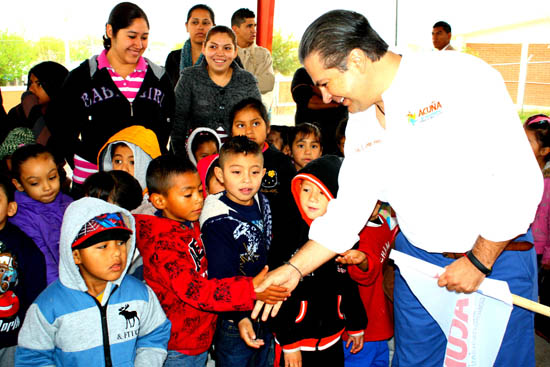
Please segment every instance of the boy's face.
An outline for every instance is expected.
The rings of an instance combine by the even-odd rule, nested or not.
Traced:
[[[197,172],[187,172],[182,174],[177,174],[170,176],[171,185],[166,194],[152,194],[151,201],[156,208],[162,210],[164,217],[178,221],[197,221],[201,213],[204,201],[202,184]]]
[[[105,285],[109,281],[116,281],[121,275],[126,267],[127,257],[127,241],[111,240],[98,243],[86,248],[82,249],[73,250],[73,256],[75,263],[79,266],[80,272],[88,288],[97,288]]]
[[[211,141],[205,141],[197,147],[197,149],[194,154],[197,164],[202,158],[218,153],[218,150],[215,142]]]
[[[280,151],[282,151],[283,141],[281,137],[281,135],[279,131],[272,131],[274,130],[270,131],[267,137],[267,139],[268,143],[276,148]]]
[[[135,163],[133,151],[127,145],[121,144],[116,147],[113,156],[112,162],[113,170],[121,170],[126,172],[134,176],[134,167]]]
[[[0,185],[0,230],[4,228],[8,218],[16,214],[17,208],[17,204],[15,201],[9,202],[6,194],[3,187]]]
[[[308,135],[298,134],[294,140],[292,144],[292,155],[297,170],[301,169],[305,166],[311,161],[316,159],[320,157],[322,153],[321,145],[319,139],[315,135],[311,134]]]
[[[262,147],[269,132],[269,127],[256,109],[248,107],[237,112],[234,118],[232,128],[232,136],[239,136],[242,134]]]
[[[41,154],[36,157],[28,158],[20,167],[20,179],[12,179],[17,190],[26,192],[28,196],[37,201],[44,203],[52,203],[56,198],[60,189],[60,181],[56,165],[50,154]]]
[[[309,219],[313,220],[325,214],[329,200],[325,195],[319,188],[319,187],[312,183],[304,180],[301,184],[301,188],[299,197],[300,199],[300,204],[302,209],[305,214]]]
[[[225,159],[222,167],[215,167],[215,174],[219,181],[223,183],[229,199],[236,203],[248,206],[253,204],[253,197],[259,191],[263,177],[265,173],[265,168],[263,168],[263,158],[261,154],[245,154],[239,153],[237,154],[229,154]]]

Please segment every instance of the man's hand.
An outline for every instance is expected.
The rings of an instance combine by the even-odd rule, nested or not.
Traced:
[[[302,367],[302,363],[301,352],[300,350],[297,351],[288,353],[284,353],[284,355],[285,367]]]
[[[266,289],[264,291],[260,292],[255,291],[257,300],[261,301],[268,304],[275,304],[281,302],[285,300],[290,296],[290,292],[286,288],[275,285],[271,285]],[[265,266],[263,270],[255,277],[253,279],[253,284],[255,289],[259,286],[264,279],[268,271],[268,266]]]
[[[283,265],[267,274],[261,283],[255,290],[256,294],[264,292],[267,288],[274,284],[285,288],[286,289],[291,290],[295,289],[300,280],[300,276],[297,270],[288,265]],[[262,316],[262,320],[266,321],[271,312],[271,317],[275,317],[282,304],[281,300],[276,305],[266,304],[261,300],[257,300],[251,315],[253,319],[257,318],[262,308],[264,308]]]
[[[349,335],[349,337],[346,343],[346,349],[349,348],[350,343],[353,343],[351,348],[350,353],[355,354],[362,350],[364,341],[364,335],[362,334],[357,336],[353,336]]]
[[[256,339],[256,334],[255,334],[251,320],[246,317],[239,322],[238,326],[241,339],[250,347],[257,349],[264,345],[264,341],[261,339]]]
[[[463,293],[471,293],[477,290],[482,282],[485,278],[485,275],[478,270],[466,257],[462,257],[446,267],[445,268],[445,272],[439,277],[438,284],[441,287],[445,286],[448,290]]]

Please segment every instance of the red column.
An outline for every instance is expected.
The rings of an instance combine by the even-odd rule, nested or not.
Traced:
[[[259,46],[263,46],[271,51],[272,47],[273,25],[274,10],[275,0],[258,0],[257,5],[257,34],[256,41]]]

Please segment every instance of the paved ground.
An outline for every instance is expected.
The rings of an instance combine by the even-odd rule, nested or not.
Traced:
[[[550,344],[540,337],[535,335],[535,349],[536,367],[546,367],[550,366]]]

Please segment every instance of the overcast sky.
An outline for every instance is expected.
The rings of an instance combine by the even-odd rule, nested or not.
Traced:
[[[431,48],[431,29],[434,22],[444,20],[452,25],[454,35],[466,32],[543,17],[550,17],[550,1],[546,0],[398,0],[398,44],[402,47],[412,43],[427,49]],[[109,12],[119,1],[105,0],[84,1],[78,0],[30,0],[20,1],[4,0],[1,5],[0,20],[0,29],[24,35],[26,38],[35,39],[45,35],[71,39],[79,39],[89,35],[101,37]],[[337,8],[355,10],[365,15],[373,26],[390,45],[395,45],[396,0],[340,0],[336,1],[276,0],[274,26],[285,34],[293,34],[298,41],[307,26],[317,17],[327,11]],[[164,43],[167,50],[188,38],[185,28],[186,13],[191,6],[202,1],[176,0],[140,0],[135,2],[147,13],[151,25],[150,42]],[[213,8],[216,14],[216,23],[229,25],[231,14],[239,7],[247,7],[255,11],[257,0],[230,1],[226,0],[209,0],[204,2]]]

